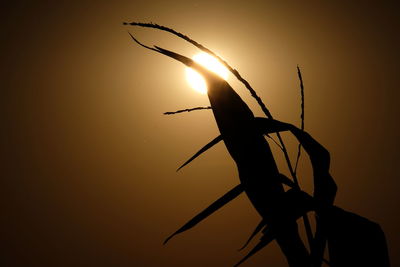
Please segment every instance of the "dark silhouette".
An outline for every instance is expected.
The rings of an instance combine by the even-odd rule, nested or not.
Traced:
[[[189,112],[197,110],[201,110],[210,109],[212,108],[209,106],[205,107],[197,107],[188,109],[184,109],[172,112],[165,112],[164,115],[171,115],[179,113],[188,112]]]
[[[204,76],[208,85],[208,96],[215,119],[221,134],[201,149],[178,169],[183,167],[215,144],[223,140],[228,151],[238,167],[240,183],[196,216],[166,239],[164,243],[168,242],[175,235],[191,228],[243,192],[245,192],[262,219],[243,247],[247,245],[256,234],[262,231],[262,236],[259,242],[236,266],[242,263],[273,240],[276,240],[291,267],[321,266],[323,260],[331,266],[389,266],[389,261],[385,237],[379,225],[360,216],[343,210],[333,205],[337,189],[336,184],[329,173],[330,161],[330,153],[309,134],[303,130],[304,123],[300,129],[293,125],[268,118],[256,118],[246,104],[226,81],[187,57],[159,47],[149,47],[141,43],[131,35],[134,41],[144,47],[172,58],[194,69]],[[314,190],[312,197],[299,189],[295,172],[292,168],[293,181],[279,172],[268,143],[264,136],[273,133],[278,133],[282,131],[290,131],[297,139],[309,156],[313,168]],[[307,250],[299,235],[297,222],[298,218],[305,217],[308,211],[316,211],[316,230],[313,237],[308,228],[311,251]],[[327,242],[329,249],[329,261],[322,258]],[[285,191],[283,184],[289,185],[291,189]],[[165,30],[169,28],[157,25],[160,29]],[[177,111],[181,112],[199,109],[199,108]],[[278,134],[284,151],[284,145]],[[181,38],[189,38],[181,34]],[[138,23],[134,25],[144,26]]]

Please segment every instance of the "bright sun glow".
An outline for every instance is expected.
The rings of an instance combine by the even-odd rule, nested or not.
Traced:
[[[215,73],[225,80],[228,78],[229,73],[228,69],[224,66],[214,57],[204,52],[202,52],[193,56],[193,60],[203,66]],[[187,80],[193,89],[203,94],[207,94],[207,87],[206,82],[203,77],[197,72],[191,68],[186,67],[186,76]]]

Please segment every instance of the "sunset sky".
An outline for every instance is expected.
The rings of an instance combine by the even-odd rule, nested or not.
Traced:
[[[128,31],[147,45],[156,45],[192,57],[198,50],[182,40],[164,32],[121,25],[126,21],[152,22],[174,28],[206,46],[224,58],[248,80],[277,119],[300,125],[300,92],[296,66],[301,67],[305,89],[305,128],[331,152],[331,173],[339,187],[335,205],[381,224],[387,238],[392,266],[400,266],[400,227],[399,122],[400,108],[399,67],[400,61],[399,8],[394,1],[377,1],[368,4],[363,1],[132,1],[17,1],[1,4],[2,16],[1,60],[0,203],[0,266],[232,266],[247,253],[238,251],[261,219],[244,194],[193,229],[177,236],[163,247],[164,239],[202,209],[239,183],[236,166],[221,143],[178,172],[177,168],[200,148],[219,134],[211,111],[207,110],[164,116],[163,112],[209,105],[207,97],[191,89],[186,79],[184,66],[162,55],[146,50],[131,41]],[[242,266],[286,266],[286,261],[274,242]],[[312,180],[308,157],[303,154],[299,168],[301,188],[312,193]],[[244,87],[231,76],[227,80],[258,116],[263,116],[259,106]],[[283,134],[294,162],[297,145],[289,134]],[[279,149],[271,144],[281,171],[288,173]]]

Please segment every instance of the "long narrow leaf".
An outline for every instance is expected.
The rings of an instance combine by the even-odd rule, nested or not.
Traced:
[[[250,242],[255,236],[255,235],[259,233],[266,224],[266,222],[263,218],[261,221],[256,227],[246,242],[238,251],[240,251],[244,249]]]
[[[222,140],[223,140],[222,136],[220,135],[214,139],[203,147],[197,152],[189,159],[176,170],[178,171],[182,168],[188,164],[204,152],[206,151],[213,146]]]
[[[268,227],[267,230],[264,235],[261,239],[259,243],[241,260],[236,264],[233,266],[235,267],[239,266],[241,264],[256,253],[263,248],[273,241],[275,237],[274,236],[272,232]]]
[[[213,213],[238,196],[239,195],[244,191],[244,187],[240,184],[239,184],[232,189],[201,212],[184,225],[174,233],[167,238],[164,242],[165,245],[172,237],[193,227]]]

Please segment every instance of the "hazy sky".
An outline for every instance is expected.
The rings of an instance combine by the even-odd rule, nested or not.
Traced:
[[[237,252],[260,219],[244,194],[192,230],[176,237],[166,246],[161,245],[164,239],[194,215],[239,182],[235,165],[221,143],[178,173],[176,168],[207,142],[219,135],[211,111],[199,111],[167,117],[162,112],[208,104],[208,98],[191,90],[185,79],[183,65],[139,47],[130,40],[127,30],[149,45],[154,44],[191,56],[197,50],[178,39],[160,31],[122,26],[123,21],[153,22],[175,28],[220,54],[252,84],[277,119],[299,124],[300,96],[296,70],[297,63],[302,69],[306,91],[306,129],[330,151],[332,157],[331,172],[339,187],[336,205],[380,223],[386,234],[393,266],[400,266],[399,165],[398,149],[400,144],[398,131],[399,101],[399,10],[394,1],[377,1],[367,4],[362,1],[227,1],[132,1],[15,1],[1,4],[1,110],[0,221],[0,266],[231,266],[248,252]],[[285,266],[285,260],[276,245],[272,244],[242,266]],[[303,155],[299,171],[302,187],[309,192],[311,179],[308,158]],[[261,115],[260,109],[244,88],[230,76],[230,82],[257,115]],[[285,135],[294,158],[296,145],[290,135]],[[287,173],[279,152],[275,149],[282,172]]]

